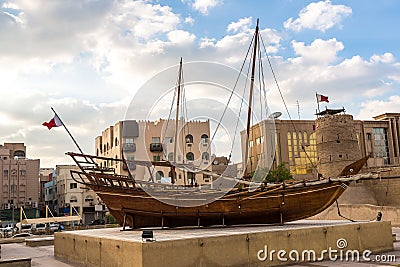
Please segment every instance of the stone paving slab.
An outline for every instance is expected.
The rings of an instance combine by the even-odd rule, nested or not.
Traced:
[[[290,223],[286,223],[283,225],[247,225],[223,227],[210,227],[204,228],[190,227],[186,227],[170,229],[152,228],[155,237],[157,241],[166,241],[183,239],[231,235],[247,233],[270,232],[283,231],[285,230],[318,227],[325,226],[327,227],[337,225],[354,224],[353,222],[343,221],[331,221],[309,220],[302,220]],[[95,236],[101,238],[111,238],[117,240],[135,241],[140,242],[142,241],[141,234],[144,229],[138,229],[122,231],[122,227],[118,228],[94,229],[88,230],[84,230],[77,232],[63,232],[63,234],[69,233],[72,234],[78,234],[81,236]]]
[[[80,265],[75,265],[70,263],[66,263],[55,259],[54,254],[54,246],[32,247],[26,247],[25,244],[19,243],[13,243],[9,244],[1,244],[1,258],[7,259],[14,258],[21,258],[28,257],[32,258],[32,266],[41,267],[77,267]],[[289,265],[290,266],[303,266],[316,267],[329,266],[336,267],[353,266],[357,267],[378,266],[400,266],[400,228],[393,228],[393,233],[397,233],[397,242],[394,243],[394,249],[395,250],[383,253],[379,253],[379,255],[396,255],[396,262],[387,263],[379,262],[334,262],[326,260],[321,262],[309,263],[304,263]],[[134,235],[137,240],[141,240],[141,231],[129,231],[125,232],[121,232],[125,235],[135,233]],[[292,224],[283,226],[267,226],[273,228],[277,227],[277,229],[288,229],[280,227],[301,227],[298,222]],[[243,227],[234,227],[234,229],[225,228],[230,231],[244,231]],[[319,225],[329,223],[333,222],[326,222],[316,221],[314,225]],[[107,231],[110,229],[101,229],[106,230],[107,234],[106,236],[113,233]],[[250,227],[250,229],[257,228],[262,228],[265,226],[260,226],[256,227]],[[183,229],[187,231],[192,231],[195,229]],[[210,229],[202,229],[206,231]],[[172,230],[175,231],[182,231],[180,230]]]

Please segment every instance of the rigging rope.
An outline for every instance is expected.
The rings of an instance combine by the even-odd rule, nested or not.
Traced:
[[[239,111],[238,118],[236,121],[235,129],[234,134],[230,151],[228,159],[228,164],[230,161],[233,149],[236,139],[237,132],[238,128],[242,109],[245,97],[247,85],[248,79],[245,79],[245,83],[242,97],[242,101],[240,102],[240,106]],[[248,66],[246,77],[248,77],[250,70],[250,64],[249,67]],[[240,75],[241,71],[239,74]]]
[[[270,65],[271,72],[280,95],[281,98],[284,104],[286,111],[291,122],[293,128],[296,133],[298,132],[291,116],[285,101],[281,90],[274,71],[272,67],[272,64],[270,58],[268,54],[263,40],[261,36],[261,42],[263,46],[266,57],[268,61],[269,67]],[[315,165],[311,160],[311,159],[305,149],[303,144],[301,144],[302,149],[304,152],[311,165],[317,172],[317,174],[319,174],[317,169]]]
[[[235,82],[232,90],[224,109],[216,128],[209,143],[208,142],[207,151],[210,149],[210,146],[214,139],[224,117],[230,102],[236,89],[237,85],[239,81],[240,75],[242,73],[247,57],[248,59],[249,52],[251,48],[251,44],[253,43],[255,36],[255,34],[252,39],[249,47],[246,54],[245,59],[243,62],[239,72],[239,74]]]
[[[179,75],[177,78],[177,79],[174,92],[173,99],[172,97],[172,102],[170,108],[169,115],[168,115],[166,127],[164,129],[163,138],[162,143],[165,143],[166,133],[168,128],[169,122],[170,122],[173,109],[176,96],[178,88],[179,79]],[[166,150],[165,153],[167,152]],[[176,141],[175,139],[174,141]]]
[[[382,217],[382,213],[383,207],[384,207],[386,203],[389,190],[389,185],[390,179],[386,179],[388,180],[387,182],[385,196],[384,201],[383,201],[380,209],[377,214],[377,215],[374,219],[366,220],[367,222],[376,221],[380,221]],[[348,218],[342,215],[341,214],[339,205],[337,199],[336,202],[337,209],[338,213],[338,217],[339,216],[347,220],[354,222],[362,222],[364,221],[359,221]],[[390,174],[390,169],[389,172]]]

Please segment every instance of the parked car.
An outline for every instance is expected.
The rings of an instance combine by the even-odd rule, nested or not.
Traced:
[[[105,223],[105,221],[100,219],[96,219],[92,221],[91,221],[89,225],[104,225]]]
[[[32,232],[36,234],[45,234],[46,232],[46,224],[44,223],[37,223],[32,226]]]
[[[1,232],[2,237],[11,237],[16,231],[14,227],[4,227],[6,228],[2,228],[1,230],[2,234]]]
[[[25,237],[29,237],[34,236],[30,233],[24,232],[26,233],[18,233],[12,236],[12,238]]]
[[[17,223],[16,225],[17,231],[19,231],[21,233],[31,233],[32,229],[32,225],[30,224],[22,224],[22,225],[21,227],[21,223]]]
[[[56,222],[54,223],[50,223],[49,226],[48,226],[51,233],[58,232],[60,230],[60,226],[58,222],[57,224]]]
[[[10,222],[2,222],[0,230],[2,238],[3,237],[11,237],[16,231],[16,229],[14,225]]]

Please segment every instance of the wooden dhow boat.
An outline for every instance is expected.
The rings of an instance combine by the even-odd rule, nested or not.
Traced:
[[[244,185],[235,187],[219,188],[213,188],[209,186],[179,186],[174,184],[176,174],[175,169],[186,169],[183,165],[175,162],[163,161],[152,162],[148,161],[128,161],[123,157],[119,159],[70,152],[66,154],[70,155],[80,169],[71,171],[71,175],[75,181],[86,186],[95,191],[107,206],[110,212],[121,225],[133,228],[152,227],[207,226],[214,225],[261,224],[277,224],[308,218],[321,212],[335,202],[352,182],[365,177],[365,175],[358,174],[368,157],[359,160],[344,168],[339,177],[326,179],[319,177],[313,181],[286,181],[276,184],[254,183],[223,174],[217,174],[220,178]],[[170,167],[173,176],[170,184],[157,183],[134,178],[128,169],[128,175],[117,175],[114,169],[101,166],[97,162],[109,160],[119,162],[127,166],[131,163],[149,168],[156,166]],[[256,57],[259,53],[258,49],[259,39],[258,20],[253,40],[254,40],[249,103],[251,103]],[[246,134],[249,141],[251,108],[249,104]],[[211,176],[216,175],[207,170],[201,170]],[[246,147],[244,159],[248,159],[248,152]],[[182,79],[179,75],[178,89]],[[182,62],[179,71],[181,75]]]
[[[121,225],[133,228],[150,227],[208,226],[213,225],[262,224],[273,224],[294,221],[307,218],[320,213],[336,201],[349,185],[351,181],[354,181],[371,176],[363,174],[347,176],[351,174],[358,173],[368,158],[368,156],[346,167],[342,173],[342,177],[309,181],[290,181],[258,188],[252,192],[246,189],[233,188],[223,196],[207,204],[196,206],[186,207],[182,205],[175,206],[167,204],[159,198],[155,198],[149,190],[153,192],[162,191],[177,192],[178,196],[168,196],[177,198],[178,204],[187,201],[193,202],[196,197],[201,200],[205,197],[213,198],[213,194],[219,194],[219,190],[209,189],[199,189],[195,187],[189,187],[184,191],[176,190],[176,186],[140,181],[136,181],[130,176],[116,175],[112,169],[100,168],[95,164],[95,160],[108,160],[108,158],[69,152],[67,154],[73,158],[80,170],[71,172],[73,179],[78,182],[89,187],[97,193],[107,206],[110,212]],[[136,164],[149,164],[144,162],[135,161]],[[121,158],[116,160],[126,164]],[[152,162],[152,164],[160,164],[160,162]]]

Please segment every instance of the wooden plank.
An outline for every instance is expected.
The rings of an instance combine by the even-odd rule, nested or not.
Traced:
[[[25,224],[31,224],[44,223],[61,222],[76,221],[80,221],[81,219],[81,217],[77,215],[73,216],[64,216],[56,217],[40,218],[26,219],[22,220],[22,223]]]

